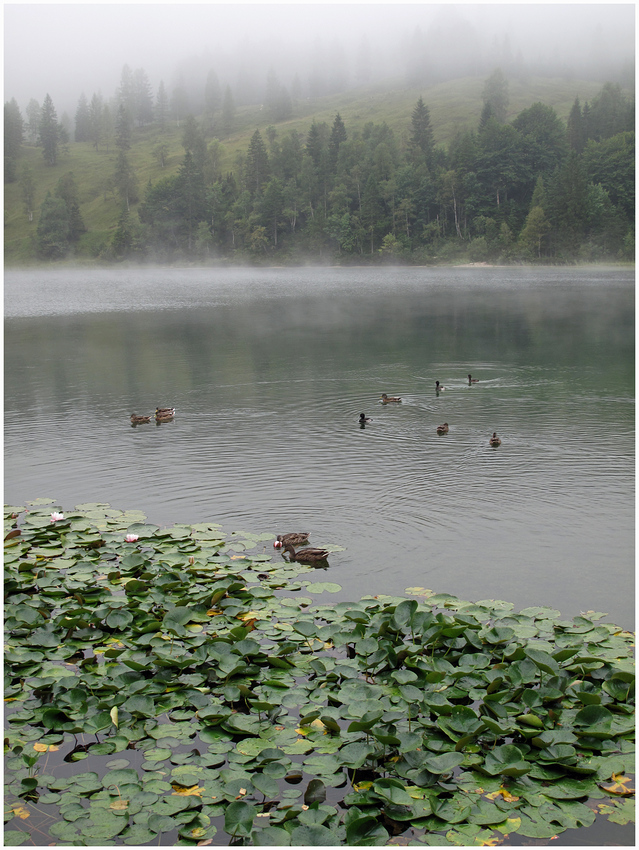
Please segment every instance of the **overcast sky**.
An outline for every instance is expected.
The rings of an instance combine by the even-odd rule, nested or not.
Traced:
[[[168,84],[178,62],[189,56],[209,53],[250,50],[252,44],[270,41],[310,43],[316,38],[339,39],[345,49],[358,45],[364,32],[373,44],[389,45],[410,34],[418,25],[425,32],[440,16],[461,15],[483,32],[508,34],[514,48],[535,50],[550,36],[566,51],[581,41],[586,51],[595,29],[613,54],[633,51],[635,39],[635,3],[521,4],[347,3],[179,3],[91,3],[4,3],[4,78],[5,100],[15,97],[22,111],[32,96],[41,103],[46,93],[50,94],[59,113],[64,109],[74,110],[80,93],[102,92],[107,98],[115,92],[123,65],[145,69],[154,91],[162,78]]]

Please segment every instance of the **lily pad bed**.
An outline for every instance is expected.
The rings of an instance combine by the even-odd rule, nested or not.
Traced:
[[[471,602],[421,588],[408,588],[406,597],[365,597],[353,603],[330,601],[337,584],[311,581],[313,570],[272,553],[273,534],[224,533],[219,525],[206,523],[158,528],[137,512],[115,510],[105,504],[84,504],[66,513],[44,498],[25,507],[5,506],[5,845],[335,845],[492,845],[549,839],[568,829],[587,828],[599,817],[620,824],[634,823],[634,637],[593,611],[568,621],[552,608],[537,607],[515,612],[508,602],[490,600]]]

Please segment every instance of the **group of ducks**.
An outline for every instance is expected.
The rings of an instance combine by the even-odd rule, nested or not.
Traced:
[[[158,422],[168,421],[174,418],[175,412],[175,408],[156,408],[156,410],[153,418]],[[132,425],[142,424],[150,422],[152,417],[150,416],[131,414],[130,418]]]
[[[310,564],[327,561],[329,550],[320,548],[314,548],[310,547],[301,549],[296,552],[295,546],[306,546],[309,541],[309,533],[287,533],[289,534],[278,535],[273,545],[277,549],[282,549],[287,552],[291,561]]]
[[[381,393],[381,400],[382,404],[395,403],[401,403],[401,397],[393,397],[389,396],[385,393]],[[501,440],[495,431],[489,439],[489,445],[493,447],[497,447],[501,445]],[[449,431],[449,427],[448,423],[437,426],[436,431],[438,435],[446,435]],[[359,418],[359,423],[362,428],[368,423],[374,421],[365,415],[365,413],[360,413]],[[445,387],[438,380],[434,383],[437,396],[440,391],[444,391]],[[473,378],[471,374],[468,374],[468,382],[469,386],[480,381],[479,379]]]

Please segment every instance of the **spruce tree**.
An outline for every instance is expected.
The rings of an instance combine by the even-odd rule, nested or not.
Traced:
[[[60,130],[57,118],[57,114],[50,96],[47,92],[43,102],[39,127],[39,137],[42,147],[44,160],[47,165],[53,166],[57,163],[58,149],[60,138]]]
[[[578,153],[582,153],[585,145],[585,139],[583,117],[581,108],[578,97],[576,98],[570,112],[567,123],[567,136],[569,147],[574,151]]]
[[[252,196],[260,194],[263,186],[268,179],[269,169],[269,163],[267,150],[259,130],[256,130],[251,138],[246,159],[246,167],[247,187]]]
[[[334,172],[336,168],[340,145],[347,140],[347,135],[344,123],[339,113],[337,113],[332,126],[329,144],[329,153],[332,170]]]
[[[222,109],[222,129],[227,135],[231,133],[234,127],[235,115],[235,104],[233,95],[229,85],[227,85],[224,94]]]
[[[41,206],[36,235],[36,247],[38,255],[44,259],[60,259],[67,254],[69,247],[68,237],[69,233],[69,223],[67,206],[63,199],[54,197],[48,192]]]
[[[5,103],[4,110],[4,182],[9,183],[15,181],[17,174],[17,163],[20,153],[24,135],[24,123],[16,100],[12,99],[9,103]]]
[[[166,127],[168,118],[168,96],[163,82],[161,79],[158,89],[155,108],[155,120],[162,132],[166,131]]]
[[[506,119],[509,102],[508,85],[507,79],[500,69],[496,69],[490,77],[486,80],[482,94],[482,97],[485,104],[491,103],[493,117],[500,123],[504,123]]]
[[[84,142],[90,140],[90,111],[88,101],[83,91],[78,101],[75,116],[75,129],[74,136],[76,142]]]
[[[428,108],[424,103],[421,95],[412,111],[410,140],[414,157],[417,162],[424,161],[428,168],[432,168],[433,161],[434,145],[433,132],[430,119],[430,113]]]

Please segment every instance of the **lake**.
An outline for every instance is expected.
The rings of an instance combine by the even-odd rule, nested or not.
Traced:
[[[9,270],[5,276],[5,502],[16,505],[47,496],[67,510],[83,502],[107,502],[118,509],[140,509],[155,524],[220,522],[226,531],[310,531],[312,545],[334,546],[328,573],[344,590],[335,598],[354,599],[366,594],[402,594],[407,587],[423,587],[471,600],[504,599],[518,608],[549,604],[569,618],[592,609],[630,630],[634,627],[634,270],[619,268],[540,269],[475,267],[471,268],[129,269]],[[174,421],[131,427],[130,413],[151,414],[157,406],[176,406]],[[402,397],[401,404],[381,404],[382,392]],[[503,441],[495,450],[487,441],[495,430]],[[373,420],[362,429],[357,422],[361,411]],[[450,426],[446,436],[435,433],[443,421]]]

